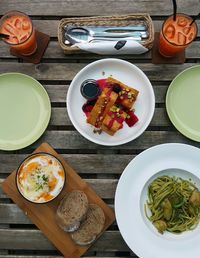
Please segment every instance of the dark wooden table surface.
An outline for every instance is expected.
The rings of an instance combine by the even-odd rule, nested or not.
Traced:
[[[19,162],[44,141],[49,143],[68,160],[71,165],[96,191],[109,205],[113,206],[116,186],[121,173],[130,160],[144,150],[157,144],[172,142],[186,143],[200,147],[199,143],[191,141],[180,134],[174,127],[168,119],[165,108],[165,95],[170,82],[179,72],[200,62],[200,33],[197,38],[186,51],[186,63],[181,65],[153,65],[151,61],[151,52],[138,56],[131,55],[117,57],[127,60],[141,68],[149,78],[154,88],[156,99],[156,107],[154,116],[147,130],[137,139],[127,144],[115,147],[106,147],[97,145],[85,139],[75,130],[68,117],[65,100],[69,84],[78,71],[93,61],[105,57],[87,53],[70,55],[64,55],[57,41],[57,26],[61,18],[66,17],[123,14],[147,12],[152,16],[156,32],[160,29],[162,22],[172,11],[171,0],[137,0],[28,0],[0,0],[0,16],[7,11],[15,9],[22,11],[30,15],[36,28],[50,35],[51,39],[49,46],[40,64],[36,65],[26,63],[10,55],[7,46],[0,41],[0,73],[9,72],[19,72],[30,75],[42,83],[50,96],[52,109],[52,114],[49,126],[41,138],[30,146],[21,150],[10,152],[0,151],[0,183],[15,169]],[[62,256],[46,238],[23,213],[0,189],[0,258],[49,258]],[[138,257],[127,247],[120,234],[115,222],[92,247],[85,255],[89,258],[100,257]],[[177,0],[178,11],[194,16],[200,11],[200,0]],[[200,25],[200,19],[196,22]]]

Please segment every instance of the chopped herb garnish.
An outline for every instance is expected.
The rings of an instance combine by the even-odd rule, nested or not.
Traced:
[[[50,178],[41,172],[44,172],[40,169],[36,170],[36,176],[35,174],[36,184],[36,191],[40,191],[39,190],[44,188],[45,185],[47,185],[49,179]]]
[[[42,177],[42,178],[45,182],[45,183],[48,181],[48,177],[43,174]]]

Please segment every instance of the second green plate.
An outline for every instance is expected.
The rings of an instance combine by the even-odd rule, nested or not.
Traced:
[[[167,112],[172,123],[173,123],[177,130],[187,137],[195,141],[200,142],[200,121],[199,117],[200,105],[200,66],[194,66],[187,69],[182,72],[173,80],[168,89],[166,97],[166,104]]]

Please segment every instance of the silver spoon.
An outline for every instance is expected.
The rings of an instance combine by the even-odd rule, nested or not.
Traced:
[[[93,30],[88,29],[84,27],[69,27],[69,29],[65,32],[69,35],[74,37],[75,36],[83,36],[88,37],[86,36],[101,37],[134,37],[140,36],[143,38],[147,38],[148,36],[148,35],[147,31],[141,31],[123,32],[107,32],[109,31],[96,32]]]
[[[83,42],[89,42],[97,40],[105,41],[106,39],[107,41],[114,40],[116,41],[121,40],[132,39],[137,41],[141,41],[143,39],[148,38],[148,32],[144,31],[136,31],[128,33],[127,32],[119,33],[98,32],[95,32],[82,27],[75,27],[77,28],[72,27],[74,28],[69,28],[67,32],[65,33],[65,37],[66,39],[65,44],[69,44],[69,42],[72,44]]]
[[[123,32],[140,31],[147,31],[147,27],[145,25],[141,24],[136,24],[138,25],[119,26],[118,27],[116,26],[79,26],[79,28],[81,28],[93,31],[100,32],[100,31],[105,32],[119,32],[123,31]],[[70,25],[65,25],[64,28],[65,31],[68,31],[69,29],[78,28],[78,26]]]

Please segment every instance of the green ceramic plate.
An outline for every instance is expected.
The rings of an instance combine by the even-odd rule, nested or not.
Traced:
[[[51,111],[51,107],[49,98],[47,93],[41,84],[36,80],[26,75],[18,73],[6,73],[0,75],[0,149],[5,150],[15,150],[23,148],[31,144],[39,138],[47,127],[50,117]]]
[[[200,121],[199,117],[200,107],[200,66],[195,66],[185,70],[178,75],[172,82],[169,87],[166,98],[166,104],[167,112],[171,121],[174,125],[182,134],[191,139],[200,142]]]

